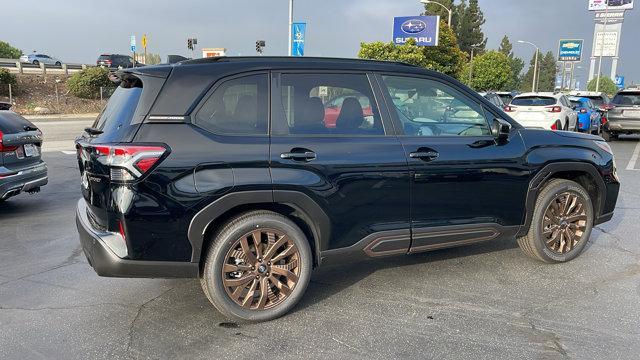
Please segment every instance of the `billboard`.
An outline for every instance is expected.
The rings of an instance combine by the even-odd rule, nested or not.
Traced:
[[[619,75],[615,77],[615,83],[619,90],[620,89],[624,89],[625,85],[625,77]]]
[[[300,57],[304,56],[305,45],[306,29],[306,23],[292,23],[292,45],[291,49],[292,53],[291,56]]]
[[[440,16],[405,16],[403,17],[394,17],[393,42],[399,45],[405,44],[410,39],[414,39],[418,46],[438,46]]]
[[[629,10],[633,9],[634,5],[634,0],[589,0],[588,11],[603,11],[607,9],[607,2],[608,4],[608,11],[625,10]]]
[[[558,58],[559,61],[569,61],[580,62],[582,58],[583,45],[584,41],[580,39],[563,39],[559,41]]]
[[[622,23],[618,23],[616,24],[608,24],[605,32],[605,26],[602,24],[596,24],[594,35],[593,52],[593,56],[597,57],[601,56],[606,57],[617,57],[618,55],[620,40],[620,35]]]

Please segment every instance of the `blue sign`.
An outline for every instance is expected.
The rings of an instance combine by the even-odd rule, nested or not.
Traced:
[[[306,23],[292,23],[292,37],[291,41],[292,43],[291,52],[292,50],[291,56],[301,57],[304,56],[305,44]]]
[[[616,76],[615,78],[615,82],[616,86],[620,89],[624,89],[625,85],[625,77],[623,76]]]
[[[583,45],[584,41],[575,39],[564,39],[559,41],[558,61],[577,62],[581,61],[582,55]]]
[[[136,39],[135,35],[131,35],[130,40],[130,46],[131,52],[136,52]]]
[[[414,16],[412,17],[395,17],[394,20],[393,43],[400,45],[404,44],[410,39],[414,39],[418,46],[438,46],[440,16]]]

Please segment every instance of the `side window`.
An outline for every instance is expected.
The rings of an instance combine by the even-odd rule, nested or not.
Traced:
[[[290,134],[309,135],[383,135],[384,131],[379,110],[376,104],[370,84],[366,75],[348,74],[281,74],[281,82],[280,103],[275,102],[274,106],[281,106],[284,114],[287,127]]]
[[[404,130],[405,135],[416,136],[487,136],[492,134],[482,107],[472,99],[443,83],[428,79],[399,76],[383,76],[383,80]]]
[[[217,134],[255,135],[260,134],[267,134],[267,124],[268,78],[266,74],[259,74],[242,77],[225,81],[211,94],[197,113],[195,117],[195,124],[198,126]]]

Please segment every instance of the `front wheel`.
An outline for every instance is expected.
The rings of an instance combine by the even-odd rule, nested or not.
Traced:
[[[549,263],[557,263],[569,261],[578,256],[584,249],[589,238],[593,226],[594,210],[589,194],[582,186],[575,182],[563,179],[554,179],[545,186],[539,194],[533,211],[532,220],[528,233],[524,236],[518,239],[518,243],[525,254],[532,258]]]
[[[228,222],[217,235],[206,256],[201,276],[201,285],[210,302],[225,316],[234,320],[255,322],[271,320],[282,316],[292,309],[303,296],[309,281],[313,262],[308,241],[303,232],[289,219],[279,214],[268,211],[254,211],[242,215]]]

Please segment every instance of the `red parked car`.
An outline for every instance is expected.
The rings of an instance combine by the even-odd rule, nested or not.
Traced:
[[[342,108],[342,104],[346,98],[352,97],[356,97],[360,103],[363,109],[363,113],[364,117],[372,117],[373,115],[372,109],[369,100],[366,96],[342,95],[328,102],[325,106],[325,111],[324,124],[326,128],[336,128],[336,121],[340,113]]]

